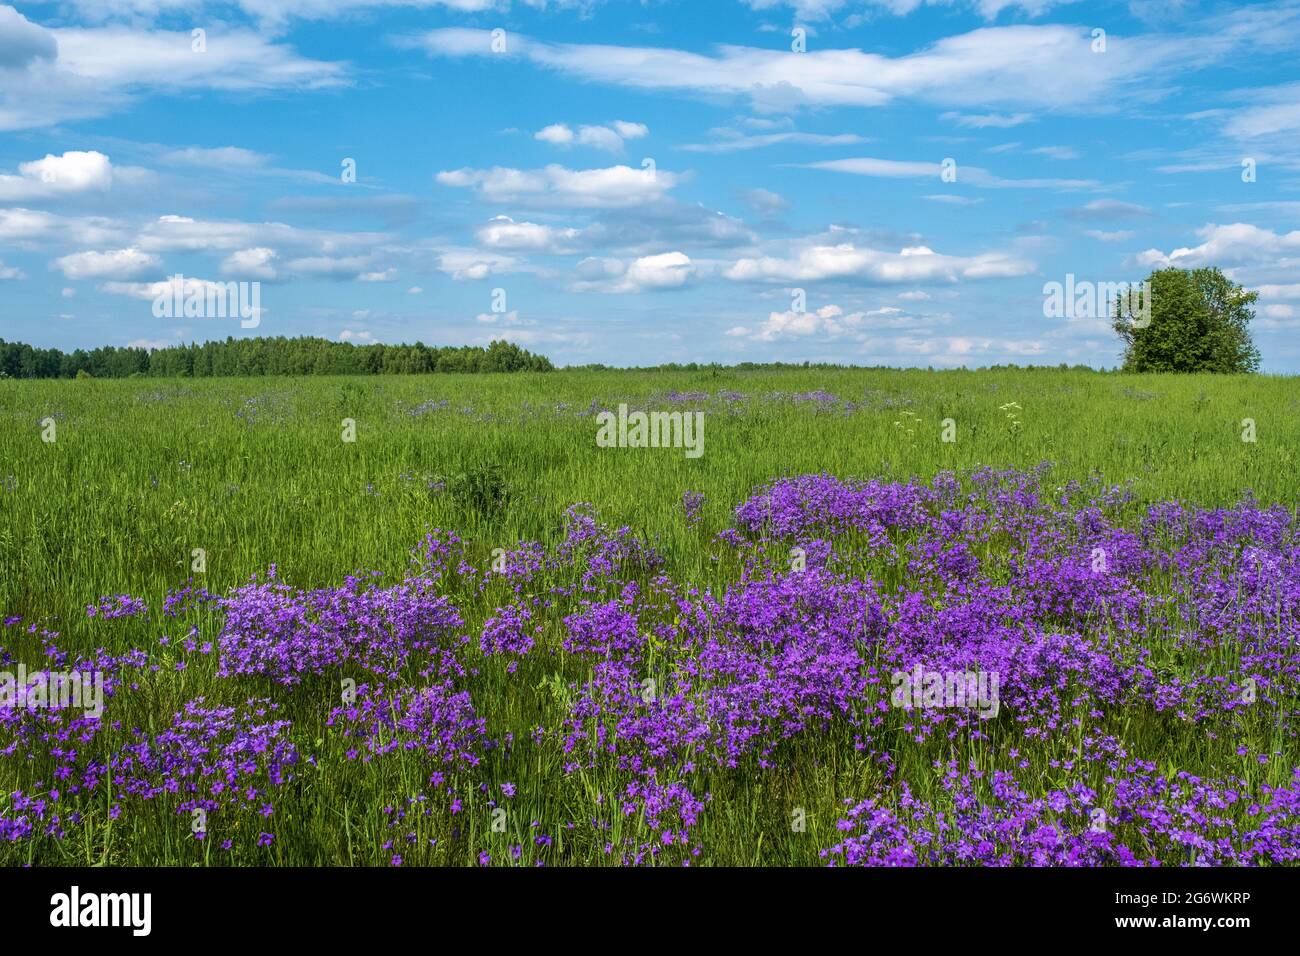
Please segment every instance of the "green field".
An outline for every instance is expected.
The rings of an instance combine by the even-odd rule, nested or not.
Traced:
[[[274,562],[299,583],[327,583],[357,568],[398,569],[426,525],[454,528],[484,550],[555,533],[564,508],[579,500],[657,540],[678,572],[703,572],[699,540],[728,523],[731,510],[757,485],[779,475],[813,472],[903,479],[981,465],[1027,467],[1050,461],[1061,482],[1097,473],[1113,483],[1131,480],[1142,501],[1178,498],[1209,506],[1232,503],[1248,488],[1263,502],[1300,502],[1300,381],[1284,377],[1132,376],[1075,372],[849,371],[733,373],[581,372],[535,375],[177,381],[0,382],[0,606],[11,613],[79,616],[86,603],[117,590],[153,595],[187,577],[192,548],[206,549],[210,589],[225,588]],[[705,454],[695,461],[665,450],[596,448],[593,404],[667,407],[662,396],[671,393],[710,392],[706,407]],[[688,489],[706,495],[706,520],[698,532],[684,528],[679,499]],[[820,389],[858,406],[848,413],[787,397]],[[57,419],[57,442],[43,444],[41,419]],[[1013,430],[1001,405],[1019,403],[1021,426]],[[957,442],[939,441],[944,418],[957,423]],[[340,440],[345,417],[357,421],[357,442]],[[1256,422],[1257,442],[1241,441],[1244,418]],[[445,401],[448,407],[412,415],[424,403]],[[450,482],[447,492],[429,491],[429,480]],[[745,401],[721,401],[719,392],[743,393]],[[896,426],[918,417],[912,437]]]
[[[560,538],[565,508],[586,501],[612,526],[628,525],[666,557],[665,573],[704,588],[734,578],[734,567],[711,559],[713,535],[731,525],[733,508],[771,478],[815,472],[903,480],[982,466],[1027,469],[1049,461],[1049,485],[1096,475],[1113,484],[1131,482],[1135,505],[1176,498],[1206,507],[1232,504],[1248,490],[1262,503],[1298,504],[1300,386],[1285,377],[1136,376],[1053,370],[964,371],[812,370],[787,371],[611,372],[564,371],[546,374],[295,379],[0,381],[0,611],[57,631],[66,649],[141,647],[169,660],[157,639],[172,622],[155,615],[101,623],[87,621],[85,608],[105,595],[130,593],[154,606],[188,578],[195,548],[205,552],[204,586],[219,594],[276,564],[281,577],[300,587],[333,585],[357,570],[401,574],[414,544],[431,526],[455,530],[467,541],[467,559],[486,566],[493,549]],[[240,845],[235,862],[303,864],[387,864],[385,806],[417,791],[424,776],[415,757],[364,765],[348,762],[322,722],[338,681],[310,682],[286,692],[267,682],[221,680],[211,665],[161,671],[115,715],[128,724],[155,726],[196,696],[236,702],[255,693],[283,700],[298,739],[318,758],[277,801],[274,846]],[[793,750],[783,773],[760,776],[719,775],[708,782],[714,799],[698,828],[706,863],[818,863],[817,849],[832,844],[842,799],[870,793],[873,769],[831,733],[812,747]],[[63,841],[35,840],[0,848],[0,863],[224,863],[216,846],[187,840],[186,821],[157,801],[111,822],[105,815]],[[609,781],[564,774],[558,748],[522,748],[511,757],[495,750],[480,769],[482,781],[515,780],[523,816],[558,826],[588,820]],[[704,455],[692,461],[677,449],[598,449],[594,411],[620,404],[705,411]],[[553,717],[545,663],[512,674],[485,665],[470,688],[494,735],[511,731],[519,738]],[[471,863],[482,846],[517,842],[487,831],[487,812],[467,811],[456,839],[442,822],[425,821],[409,863]],[[598,837],[577,829],[558,837],[551,861],[601,863]],[[1192,736],[1160,745],[1171,764],[1221,771],[1216,757]],[[42,768],[0,761],[0,793],[43,779]],[[808,832],[791,834],[784,822],[792,790],[808,809]],[[703,521],[688,525],[681,504],[686,491],[704,494]],[[482,602],[461,608],[471,630],[491,608]],[[212,639],[214,622],[198,611],[192,623]],[[955,421],[956,442],[939,440],[944,419]],[[342,440],[344,419],[355,420],[356,442]],[[1256,441],[1243,441],[1244,419],[1254,422]],[[670,393],[706,393],[674,404]],[[921,774],[933,752],[915,758]]]

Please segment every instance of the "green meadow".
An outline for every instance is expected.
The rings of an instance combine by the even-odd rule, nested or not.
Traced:
[[[153,615],[107,622],[88,622],[85,608],[103,596],[130,593],[159,608],[166,593],[192,577],[217,594],[275,566],[282,578],[300,587],[332,585],[358,570],[402,574],[412,548],[429,528],[453,529],[467,541],[467,559],[486,565],[493,549],[560,539],[566,507],[588,501],[609,525],[628,526],[665,556],[667,575],[705,587],[735,578],[711,540],[755,487],[781,476],[814,472],[904,480],[985,466],[1027,469],[1049,462],[1048,485],[1093,477],[1132,487],[1134,505],[1177,499],[1204,506],[1229,505],[1249,493],[1264,504],[1300,502],[1300,386],[1286,377],[1144,376],[1047,369],[964,371],[802,369],[775,371],[560,371],[551,373],[297,378],[0,381],[0,611],[60,633],[62,646],[76,650],[143,648],[167,658],[157,638],[181,623]],[[424,775],[414,756],[366,766],[346,761],[323,722],[338,685],[325,679],[283,692],[271,683],[222,681],[208,664],[158,672],[142,693],[123,696],[124,723],[156,727],[193,697],[235,701],[255,694],[283,699],[299,740],[317,758],[276,802],[276,843],[256,848],[247,840],[229,860],[214,845],[187,840],[187,825],[161,801],[112,821],[93,806],[74,837],[0,847],[0,862],[145,864],[250,863],[379,865],[389,862],[386,806],[418,789]],[[873,769],[854,756],[848,731],[790,752],[786,772],[760,777],[718,776],[709,786],[715,798],[698,829],[709,863],[817,864],[817,849],[834,843],[842,799],[870,792]],[[524,747],[513,754],[491,753],[478,779],[516,779],[523,816],[558,824],[591,819],[597,796],[616,782],[564,775],[558,749]],[[541,663],[512,674],[484,665],[471,690],[495,735],[554,721],[561,688]],[[705,411],[702,457],[691,459],[680,449],[597,448],[595,412],[621,404],[644,409]],[[454,837],[440,818],[408,823],[421,837],[407,864],[469,864],[482,846],[518,842],[519,833],[487,833],[487,813],[467,810]],[[560,831],[552,860],[600,864],[603,836]],[[1217,758],[1192,735],[1160,745],[1172,765],[1221,771]],[[45,780],[42,767],[0,762],[0,815],[8,793]],[[786,797],[796,790],[808,812],[808,833],[789,833]],[[681,502],[687,491],[704,495],[701,522],[688,524]],[[213,616],[200,610],[184,620],[215,640]],[[461,607],[471,631],[491,607]]]

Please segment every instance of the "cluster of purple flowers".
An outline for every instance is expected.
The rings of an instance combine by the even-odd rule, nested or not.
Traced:
[[[436,657],[450,649],[449,636],[464,625],[459,614],[446,598],[436,593],[436,579],[415,576],[391,587],[378,587],[376,574],[367,578],[349,577],[340,588],[302,591],[274,579],[250,582],[218,602],[226,617],[219,639],[221,676],[267,675],[284,684],[299,684],[305,674],[319,674],[348,662],[382,678],[396,678],[415,656]]]
[[[219,613],[217,672],[240,696],[269,679],[285,694],[308,694],[319,678],[352,680],[351,692],[320,716],[361,764],[400,756],[425,762],[429,791],[389,809],[390,826],[405,826],[410,809],[459,815],[469,801],[515,800],[516,784],[483,781],[493,751],[506,767],[516,740],[492,729],[496,701],[471,697],[483,669],[551,689],[552,722],[517,743],[549,750],[564,777],[597,789],[595,828],[607,854],[626,864],[692,862],[708,850],[699,834],[720,779],[777,775],[796,750],[830,739],[874,781],[843,805],[838,842],[820,851],[830,865],[1023,865],[1273,864],[1300,861],[1300,769],[1294,759],[1300,711],[1300,530],[1292,513],[1246,500],[1231,508],[1204,510],[1173,503],[1141,508],[1125,489],[1091,482],[1048,488],[1046,466],[1032,472],[985,470],[904,483],[805,475],[775,480],[735,508],[734,525],[714,537],[720,588],[674,581],[659,551],[627,527],[611,528],[586,504],[566,510],[563,536],[553,546],[527,540],[476,565],[455,533],[434,529],[414,548],[410,571],[394,584],[375,574],[352,576],[335,588],[300,590],[271,572],[219,598],[189,583],[166,598],[163,614],[174,618],[202,606]],[[161,665],[142,651],[86,662],[108,675],[106,716],[0,710],[0,760],[53,760],[54,771],[0,804],[0,840],[59,836],[76,821],[75,796],[111,794],[115,813],[162,797],[177,813],[270,814],[273,794],[291,782],[305,746],[272,701],[255,698],[233,707],[192,700],[158,733],[120,724],[111,697]],[[1151,743],[1212,740],[1224,757],[1204,776],[1181,769]],[[980,687],[980,708],[919,689],[930,675]],[[90,608],[99,619],[147,612],[143,604],[123,594]],[[526,841],[473,852],[482,865],[521,860]],[[69,663],[54,634],[27,626],[53,667]],[[700,522],[703,497],[683,496],[688,524]],[[554,851],[544,832],[531,842],[536,854]],[[201,639],[194,628],[182,646],[193,652]],[[1236,740],[1271,741],[1255,753]],[[384,858],[402,864],[390,840]],[[274,836],[255,825],[259,846]]]

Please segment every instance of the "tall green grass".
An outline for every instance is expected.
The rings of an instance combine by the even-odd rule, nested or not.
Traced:
[[[188,578],[195,548],[207,554],[202,584],[217,593],[277,564],[282,577],[299,586],[327,585],[358,569],[401,572],[419,536],[432,525],[457,530],[478,562],[523,538],[556,541],[567,505],[590,501],[609,524],[633,526],[664,555],[674,578],[715,586],[730,572],[710,558],[710,540],[754,487],[782,475],[824,471],[846,477],[927,478],[942,470],[1053,464],[1049,484],[1098,475],[1113,483],[1131,481],[1138,503],[1177,498],[1203,505],[1231,504],[1249,488],[1260,501],[1296,504],[1300,401],[1296,380],[1276,377],[1142,377],[1069,371],[612,372],[375,378],[0,382],[0,613],[43,623],[73,649],[142,647],[157,652],[160,618],[89,624],[83,609],[103,595],[129,592],[157,605],[165,591]],[[528,824],[538,819],[556,840],[551,859],[600,864],[604,842],[621,836],[585,827],[620,781],[561,774],[561,755],[551,746],[492,753],[476,779],[520,784],[509,834],[489,833],[486,809],[466,811],[454,839],[446,824],[418,817],[389,833],[383,807],[419,791],[427,773],[413,757],[362,766],[346,760],[322,720],[337,696],[337,682],[317,680],[292,691],[220,681],[212,668],[156,675],[147,694],[126,698],[124,721],[156,727],[192,697],[237,701],[256,691],[283,699],[318,766],[302,766],[291,793],[277,805],[274,846],[255,850],[246,839],[234,857],[187,838],[187,825],[162,803],[114,821],[96,819],[73,840],[0,848],[3,862],[378,864],[389,862],[381,843],[415,829],[418,840],[404,851],[409,863],[470,863],[485,845],[499,859],[513,842],[532,855]],[[816,850],[834,842],[841,799],[871,793],[879,774],[855,753],[848,732],[782,751],[781,773],[706,773],[699,787],[715,797],[698,829],[708,863],[816,863]],[[542,660],[509,675],[495,659],[484,664],[470,691],[495,735],[555,723],[563,682],[584,678],[572,660]],[[694,460],[673,449],[600,449],[591,403],[705,410],[704,455]],[[1172,764],[1263,779],[1284,769],[1253,766],[1153,718],[1139,717],[1130,732],[1158,746]],[[901,766],[921,779],[938,756],[998,764],[996,752],[940,753],[934,744],[900,754]],[[41,780],[41,768],[0,765],[0,792]],[[707,496],[700,525],[687,526],[680,501],[686,490]],[[670,405],[669,393],[709,392],[708,402]],[[791,806],[806,808],[807,831],[791,832]],[[955,421],[957,441],[940,441],[942,420]],[[356,422],[357,442],[342,441],[343,419]],[[55,419],[56,441],[42,441],[42,420]],[[839,402],[794,397],[814,390],[830,392]],[[466,621],[479,624],[489,607],[469,606]],[[1242,441],[1244,418],[1255,422],[1257,441]],[[640,824],[618,819],[623,836]]]

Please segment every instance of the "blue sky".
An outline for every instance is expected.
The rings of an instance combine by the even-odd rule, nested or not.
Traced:
[[[988,0],[720,0],[713,2],[423,0],[67,0],[0,6],[0,337],[62,348],[199,341],[231,335],[317,335],[359,342],[481,343],[505,337],[564,364],[820,360],[925,367],[1074,363],[1115,366],[1119,347],[1104,317],[1048,318],[1043,312],[1045,282],[1137,282],[1154,267],[1216,265],[1261,294],[1254,329],[1266,372],[1300,372],[1300,3],[1226,4],[1149,0],[1118,4]],[[261,282],[262,323],[254,330],[224,318],[155,318],[151,299],[178,273],[192,280]]]

